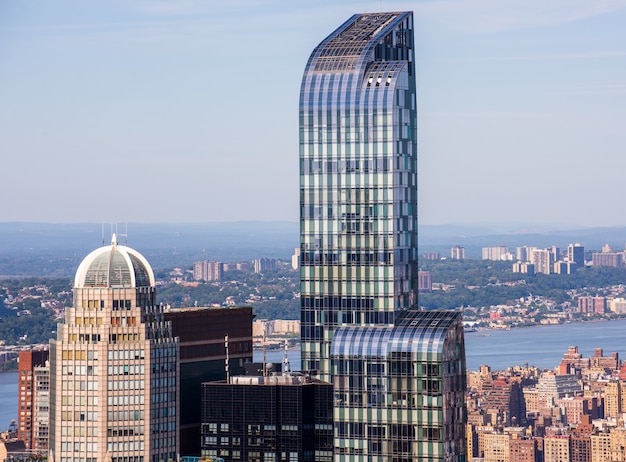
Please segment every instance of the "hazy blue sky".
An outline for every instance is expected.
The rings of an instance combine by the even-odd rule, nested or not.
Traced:
[[[2,0],[0,10],[0,221],[105,222],[143,221],[152,222],[260,220],[298,220],[298,98],[302,72],[313,47],[355,12],[413,10],[415,14],[419,137],[419,181],[420,221],[424,224],[519,221],[535,223],[556,222],[583,225],[626,225],[624,206],[626,166],[626,0],[438,0],[406,2],[301,0],[257,1]]]

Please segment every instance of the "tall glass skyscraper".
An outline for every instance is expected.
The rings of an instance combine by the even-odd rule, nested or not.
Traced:
[[[300,98],[301,316],[302,366],[304,370],[318,370],[320,379],[331,381],[330,349],[335,330],[343,326],[393,326],[396,316],[417,304],[417,168],[415,67],[413,44],[413,17],[411,12],[355,14],[317,46],[310,57],[302,81]]]

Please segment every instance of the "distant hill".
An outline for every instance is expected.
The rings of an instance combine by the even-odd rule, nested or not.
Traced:
[[[188,266],[194,261],[207,259],[226,262],[249,261],[255,258],[266,257],[288,259],[299,244],[299,224],[295,222],[251,222],[241,222],[168,224],[164,223],[130,223],[118,226],[119,241],[136,249],[146,256],[155,269]],[[0,277],[47,276],[72,277],[79,263],[85,255],[103,243],[103,228],[101,224],[89,223],[62,224],[58,223],[8,223],[0,223]],[[464,245],[468,258],[480,258],[482,246],[505,245],[512,248],[523,245],[543,247],[554,245],[564,248],[570,243],[579,242],[588,250],[599,250],[603,244],[608,243],[618,249],[623,249],[626,241],[626,228],[575,228],[562,225],[547,225],[541,226],[517,223],[468,225],[457,224],[419,226],[419,252],[438,251],[444,256],[448,256],[452,245]],[[104,225],[104,243],[108,245],[111,235],[111,225]]]
[[[220,223],[162,224],[129,223],[118,227],[118,241],[134,248],[144,255],[155,269],[190,265],[194,261],[207,259],[227,262],[250,261],[256,258],[267,257],[288,259],[299,244],[299,223],[279,222],[231,222]],[[33,223],[0,223],[0,276],[50,276],[71,277],[84,256],[103,243],[102,225],[90,223],[68,224]],[[109,244],[111,237],[111,227],[107,224],[104,228],[104,243]]]

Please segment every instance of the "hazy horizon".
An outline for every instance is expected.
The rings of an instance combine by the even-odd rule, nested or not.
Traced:
[[[0,4],[0,147],[3,178],[1,219],[6,222],[50,222],[63,223],[297,221],[299,212],[298,157],[298,99],[304,66],[315,46],[355,12],[414,10],[418,99],[419,219],[423,225],[466,223],[522,222],[540,226],[557,222],[586,227],[626,226],[619,190],[626,164],[623,148],[626,144],[626,0],[567,0],[514,2],[486,0],[376,1],[311,1],[268,3],[197,1],[84,2],[67,0],[46,3],[9,0]]]

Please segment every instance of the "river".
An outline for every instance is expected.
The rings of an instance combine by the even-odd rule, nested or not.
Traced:
[[[476,371],[479,366],[485,364],[496,370],[527,363],[534,366],[551,369],[557,366],[569,346],[578,346],[581,353],[586,357],[593,356],[593,348],[603,348],[605,357],[617,351],[622,359],[626,359],[626,320],[620,320],[531,327],[504,331],[495,330],[465,333],[467,369]],[[17,373],[0,373],[0,430],[4,430],[12,419],[17,419]],[[299,370],[300,354],[299,350],[289,350],[288,357],[293,370]],[[282,363],[284,350],[267,352],[268,362]],[[255,350],[254,361],[261,361],[263,353]]]

